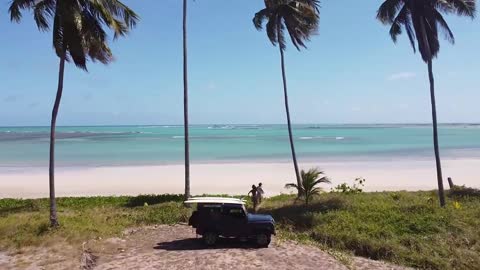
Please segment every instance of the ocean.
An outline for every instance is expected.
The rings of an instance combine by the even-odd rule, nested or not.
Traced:
[[[97,126],[57,127],[56,165],[61,167],[94,166],[156,165],[183,163],[183,127],[172,125],[147,125],[143,126]],[[421,159],[433,158],[431,125],[409,125],[384,124],[380,125],[293,125],[296,152],[300,160],[322,160],[346,161],[372,159],[416,158]],[[191,162],[219,163],[224,162],[252,162],[290,161],[290,150],[286,125],[194,125],[190,127],[191,141]],[[0,127],[0,167],[29,167],[44,166],[48,164],[49,134],[49,127]],[[442,157],[457,158],[480,157],[480,124],[450,124],[440,126],[439,131]]]

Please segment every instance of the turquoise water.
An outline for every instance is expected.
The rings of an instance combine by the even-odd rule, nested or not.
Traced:
[[[57,127],[57,166],[147,165],[154,164],[181,163],[183,159],[183,126],[94,126],[90,127]],[[304,160],[328,159],[337,160],[348,160],[379,159],[405,157],[430,158],[433,154],[432,148],[431,127],[427,125],[294,125],[294,134],[298,157]],[[191,160],[195,162],[274,161],[290,159],[290,151],[286,126],[282,125],[197,125],[191,127]],[[15,166],[45,166],[48,162],[48,127],[0,127],[0,166],[6,167]],[[439,130],[442,155],[446,157],[480,157],[480,125],[459,124],[457,125],[442,125]]]

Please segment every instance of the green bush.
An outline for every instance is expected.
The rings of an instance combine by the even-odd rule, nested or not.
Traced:
[[[353,186],[350,186],[346,183],[342,183],[331,189],[331,192],[336,192],[340,193],[351,194],[362,193],[365,181],[365,179],[361,178],[356,178],[354,181],[354,182]]]

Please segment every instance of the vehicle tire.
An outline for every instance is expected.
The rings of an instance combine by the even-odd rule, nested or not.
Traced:
[[[271,241],[271,236],[270,234],[265,232],[260,232],[262,233],[258,233],[255,238],[256,245],[261,248],[265,248],[268,247]]]
[[[212,246],[216,244],[218,237],[218,235],[216,233],[212,232],[205,232],[203,235],[203,239],[204,243],[208,246]]]

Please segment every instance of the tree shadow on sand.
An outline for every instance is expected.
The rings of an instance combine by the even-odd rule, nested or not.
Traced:
[[[297,229],[302,230],[307,230],[311,228],[314,224],[314,218],[315,214],[320,213],[325,213],[345,208],[345,202],[342,198],[336,197],[331,197],[333,198],[324,199],[314,202],[307,206],[300,202],[295,203],[290,205],[286,205],[278,208],[270,209],[260,209],[257,213],[266,214],[270,214],[277,222],[292,225]]]
[[[185,239],[174,240],[167,242],[162,242],[158,243],[153,248],[157,250],[178,251],[187,250],[193,250],[216,249],[257,249],[254,243],[246,241],[240,241],[239,239],[231,238],[219,238],[214,246],[208,246],[204,244],[201,238],[189,238]]]

